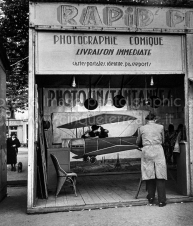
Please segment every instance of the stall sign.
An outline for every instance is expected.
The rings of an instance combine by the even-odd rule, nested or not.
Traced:
[[[139,73],[161,74],[172,73],[179,74],[183,73],[182,48],[182,36],[177,36],[151,35],[138,35],[116,34],[103,33],[99,34],[87,33],[74,33],[52,32],[37,32],[36,59],[36,74],[98,74],[141,74]]]
[[[49,88],[44,88],[44,96],[43,100],[44,104],[44,109],[45,113],[58,112],[77,112],[88,111],[84,106],[84,101],[90,96],[98,102],[98,107],[96,111],[100,110],[103,111],[109,111],[116,110],[116,108],[113,104],[112,100],[120,91],[120,89],[113,88],[109,89],[103,88],[97,88],[93,90],[90,94],[88,89],[81,89]],[[159,102],[158,107],[184,107],[184,101],[179,94],[182,90],[161,88],[157,89],[153,88],[144,89],[134,88],[136,89],[123,88],[122,93],[125,98],[127,103],[124,109],[138,109],[142,108],[147,105],[146,100],[152,96],[157,96]]]
[[[52,4],[43,2],[45,3],[35,3],[30,4],[30,26],[46,26],[47,29],[52,29],[53,25],[57,29],[73,29],[77,30],[84,29],[96,30],[97,29],[110,30],[121,31],[119,30],[127,31],[144,32],[149,31],[156,32],[159,30],[162,32],[177,32],[181,33],[189,32],[187,33],[193,32],[193,10],[189,8],[185,8],[153,7],[114,5],[86,4],[76,4],[52,3]]]

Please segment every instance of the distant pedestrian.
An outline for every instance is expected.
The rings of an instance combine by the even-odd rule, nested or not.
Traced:
[[[164,148],[166,160],[167,163],[171,165],[172,163],[173,153],[174,147],[176,140],[176,133],[174,129],[174,125],[173,124],[169,124],[168,129],[169,130],[165,131],[165,137]]]
[[[180,147],[179,143],[183,140],[186,140],[185,128],[183,124],[179,124],[177,129],[176,131],[176,135],[173,151],[173,166],[175,166],[176,168],[177,164],[177,157],[180,153]]]
[[[162,207],[166,205],[166,199],[165,180],[167,180],[167,173],[166,162],[163,148],[162,146],[164,142],[164,129],[163,125],[156,124],[156,116],[150,113],[146,118],[147,124],[139,128],[137,141],[137,145],[140,147],[142,146],[141,164],[142,180],[145,180],[148,193],[147,198],[150,204],[154,203],[156,189],[157,187],[158,197],[159,207]]]
[[[11,138],[7,138],[7,164],[11,164],[11,171],[16,171],[17,156],[18,152],[18,147],[22,146],[20,144],[20,142],[14,133],[13,135],[12,133]]]

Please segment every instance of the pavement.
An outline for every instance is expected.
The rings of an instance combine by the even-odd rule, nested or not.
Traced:
[[[23,169],[21,173],[18,173],[17,168],[17,164],[16,167],[16,171],[11,171],[11,165],[7,165],[7,184],[9,185],[13,185],[17,184],[21,185],[23,184],[27,184],[28,168],[28,149],[24,147],[22,147],[18,149],[17,163],[18,162],[22,162],[23,168]]]
[[[168,204],[164,207],[161,208],[157,206],[132,206],[126,207],[90,210],[78,211],[60,212],[45,214],[27,214],[27,188],[25,184],[17,183],[23,181],[27,181],[27,148],[19,148],[18,161],[22,161],[23,165],[23,173],[11,172],[8,165],[8,183],[13,186],[8,186],[7,191],[8,196],[0,203],[0,226],[12,226],[10,225],[19,226],[34,226],[39,225],[44,226],[61,226],[59,225],[68,226],[138,226],[176,226],[193,226],[193,202]]]
[[[20,187],[8,187],[8,196],[0,204],[0,226],[35,226],[39,225],[44,226],[61,226],[59,225],[68,226],[136,226],[177,226],[193,226],[193,202],[187,203],[183,203],[169,204],[161,208],[157,206],[132,206],[126,207],[114,208],[91,210],[62,212],[45,214],[32,214],[28,215],[26,212],[27,202],[27,188],[24,186]]]

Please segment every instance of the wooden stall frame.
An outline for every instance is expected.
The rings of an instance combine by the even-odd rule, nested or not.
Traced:
[[[187,134],[187,138],[189,141],[188,153],[189,157],[189,168],[190,176],[189,174],[190,186],[190,195],[193,196],[193,135],[192,131],[193,127],[193,85],[188,84],[188,79],[187,79],[186,83],[187,91],[187,102],[185,106],[186,106],[187,112]],[[187,78],[192,78],[193,78],[193,34],[186,34],[186,46],[187,60],[186,64],[187,70],[186,75],[187,73]]]
[[[35,76],[34,72],[35,58],[34,54],[35,52],[35,35],[34,30],[30,29],[29,30],[29,80],[28,85],[29,83],[29,89],[28,94],[29,92],[28,102],[29,108],[28,112],[29,114],[28,119],[28,123],[29,127],[28,134],[29,138],[28,143],[29,150],[28,151],[28,171],[27,200],[27,208],[32,208],[34,204],[36,197],[36,182],[35,184],[36,179],[36,175],[35,171],[36,167],[35,154],[35,127],[35,123],[34,119],[35,115],[34,105],[35,101],[35,86],[34,88],[35,82]]]
[[[173,31],[168,29],[163,30],[161,29],[151,30],[153,29],[143,29],[145,30],[140,30],[140,32],[153,34],[162,32],[162,35],[166,34],[181,35],[183,36],[182,42],[183,50],[183,57],[182,57],[184,68],[184,94],[185,104],[184,111],[185,125],[187,129],[187,150],[188,166],[189,168],[187,178],[189,180],[188,185],[188,195],[193,196],[193,135],[192,131],[193,127],[193,85],[189,83],[188,79],[193,77],[193,34],[186,34],[186,32],[193,32],[192,28],[188,31],[181,29],[177,29]],[[34,142],[36,141],[35,136],[35,129],[36,125],[34,120],[35,116],[34,109],[34,100],[35,92],[34,94],[35,74],[35,36],[37,32],[42,30],[47,31],[59,30],[61,31],[68,30],[72,31],[74,27],[69,27],[67,28],[59,26],[58,27],[41,25],[30,24],[29,35],[29,90],[29,141],[28,164],[28,189],[27,208],[34,208],[34,203],[36,196],[36,175],[35,171],[36,165],[35,157],[36,159]],[[76,29],[80,31],[85,29],[76,27]],[[124,30],[125,34],[128,32]],[[133,33],[137,33],[135,30]],[[129,30],[128,34],[131,32]],[[117,32],[121,32],[120,30]]]

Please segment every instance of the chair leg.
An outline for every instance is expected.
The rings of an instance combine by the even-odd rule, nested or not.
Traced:
[[[73,184],[74,192],[77,198],[76,185],[76,178],[73,179]]]
[[[71,182],[72,183],[75,195],[77,196],[76,189],[76,178],[75,177],[73,178],[69,177],[69,179]]]
[[[59,177],[58,180],[57,184],[56,197],[57,197],[60,191],[66,180],[66,177]]]

